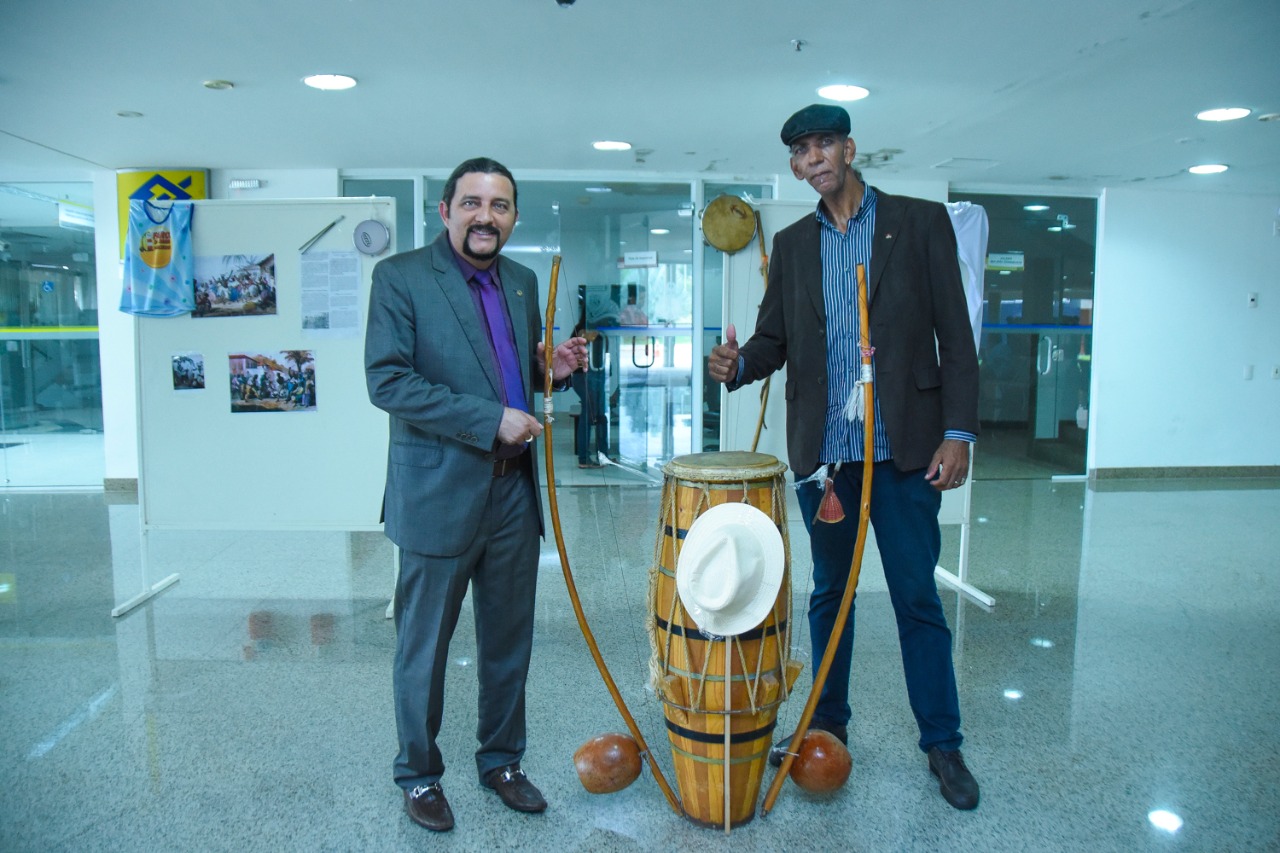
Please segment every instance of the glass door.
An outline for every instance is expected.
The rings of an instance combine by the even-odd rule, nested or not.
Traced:
[[[608,459],[643,472],[661,468],[667,460],[693,451],[692,419],[693,206],[688,183],[674,184],[611,184],[594,188],[593,206],[613,208],[586,227],[604,238],[606,262],[598,268],[605,281],[580,284],[579,320],[592,338],[592,367],[603,375],[586,377],[603,386],[603,411],[592,416],[606,420],[602,436],[598,420],[592,423],[587,438],[606,442]],[[590,387],[584,404],[591,404]]]
[[[102,487],[104,474],[101,392],[98,346],[97,300],[91,184],[0,184],[0,487]]]
[[[981,435],[975,449],[974,477],[982,479],[1031,478],[1084,474],[1087,441],[1096,224],[1096,199],[1088,198],[983,195],[953,192],[950,200],[974,202],[986,209],[990,228],[984,286],[984,322],[979,351]]]

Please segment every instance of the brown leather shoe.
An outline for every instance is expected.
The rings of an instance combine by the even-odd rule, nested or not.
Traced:
[[[454,816],[444,794],[441,784],[437,782],[430,785],[420,785],[411,790],[404,790],[405,809],[411,819],[419,825],[433,831],[440,832],[451,830],[454,825]]]
[[[959,750],[942,750],[936,746],[928,751],[928,763],[931,771],[939,780],[940,792],[950,805],[961,810],[970,810],[975,808],[979,801],[979,786],[972,774],[968,769]]]
[[[547,807],[547,803],[538,789],[529,780],[517,763],[491,771],[486,777],[484,784],[497,792],[505,805],[514,810],[529,813],[543,812]]]

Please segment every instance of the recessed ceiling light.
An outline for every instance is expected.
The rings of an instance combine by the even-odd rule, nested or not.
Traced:
[[[816,91],[820,96],[827,99],[844,102],[861,100],[869,96],[869,90],[860,86],[844,84],[834,84],[821,87]]]
[[[1039,204],[1028,204],[1023,207],[1024,211],[1035,212],[1042,212],[1050,209],[1049,205]]]
[[[656,235],[665,235],[670,233],[670,230],[665,228],[652,228],[649,233]]]
[[[1212,174],[1216,174],[1224,172],[1228,170],[1228,166],[1221,164],[1203,164],[1190,167],[1188,171],[1193,174],[1203,175]]]
[[[1197,113],[1196,118],[1203,121],[1209,121],[1216,122],[1236,120],[1247,116],[1252,112],[1248,108],[1234,107],[1232,108],[1220,108],[1205,110]]]
[[[623,141],[602,140],[591,143],[594,149],[602,151],[624,151],[629,150],[633,147],[630,143]]]
[[[206,88],[213,90],[229,90],[234,88],[234,83],[226,80],[205,80],[202,85]]]
[[[328,91],[349,89],[357,85],[356,79],[347,75],[335,74],[316,74],[303,78],[303,82],[310,87]]]

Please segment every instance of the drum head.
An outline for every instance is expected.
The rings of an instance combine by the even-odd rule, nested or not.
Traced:
[[[702,221],[703,234],[708,243],[715,248],[731,254],[740,250],[749,244],[755,233],[756,227],[754,211],[745,201],[736,196],[726,194],[718,197],[708,204],[703,214]]]
[[[787,470],[787,466],[772,455],[746,451],[718,451],[681,455],[670,460],[664,467],[664,473],[681,480],[696,482],[740,482],[744,479],[756,480],[781,475]]]
[[[355,228],[353,234],[353,241],[358,251],[368,255],[378,255],[386,249],[389,243],[390,236],[387,226],[377,220],[370,219],[360,222]]]

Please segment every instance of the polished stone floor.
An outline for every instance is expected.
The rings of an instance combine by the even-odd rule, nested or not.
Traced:
[[[1276,481],[1072,482],[992,480],[974,484],[968,579],[997,600],[989,610],[947,589],[942,596],[953,628],[968,762],[982,784],[981,806],[965,814],[947,806],[915,745],[887,595],[873,549],[863,565],[853,682],[852,777],[835,795],[811,796],[787,781],[771,814],[725,833],[697,827],[672,812],[649,773],[620,794],[590,796],[577,781],[571,754],[593,734],[624,729],[573,618],[553,541],[544,547],[529,703],[530,747],[524,766],[551,803],[544,815],[516,815],[478,786],[471,771],[476,695],[472,623],[466,610],[453,647],[443,748],[451,769],[443,781],[459,823],[449,835],[430,834],[408,822],[389,772],[396,745],[390,697],[392,550],[378,533],[152,531],[140,535],[136,503],[101,493],[0,492],[0,851],[249,851],[482,850],[1254,851],[1280,848],[1280,550],[1275,543],[1280,487]],[[583,604],[613,675],[668,779],[672,773],[659,704],[646,687],[645,597],[660,491],[619,471],[609,485],[559,488],[566,543]],[[796,615],[803,614],[809,571],[803,527],[790,516]],[[176,575],[176,582],[122,616],[111,610]],[[786,732],[801,713],[803,692],[782,707],[779,729]],[[947,527],[944,562],[955,562],[959,528]],[[794,649],[810,675],[806,635],[799,634]]]

